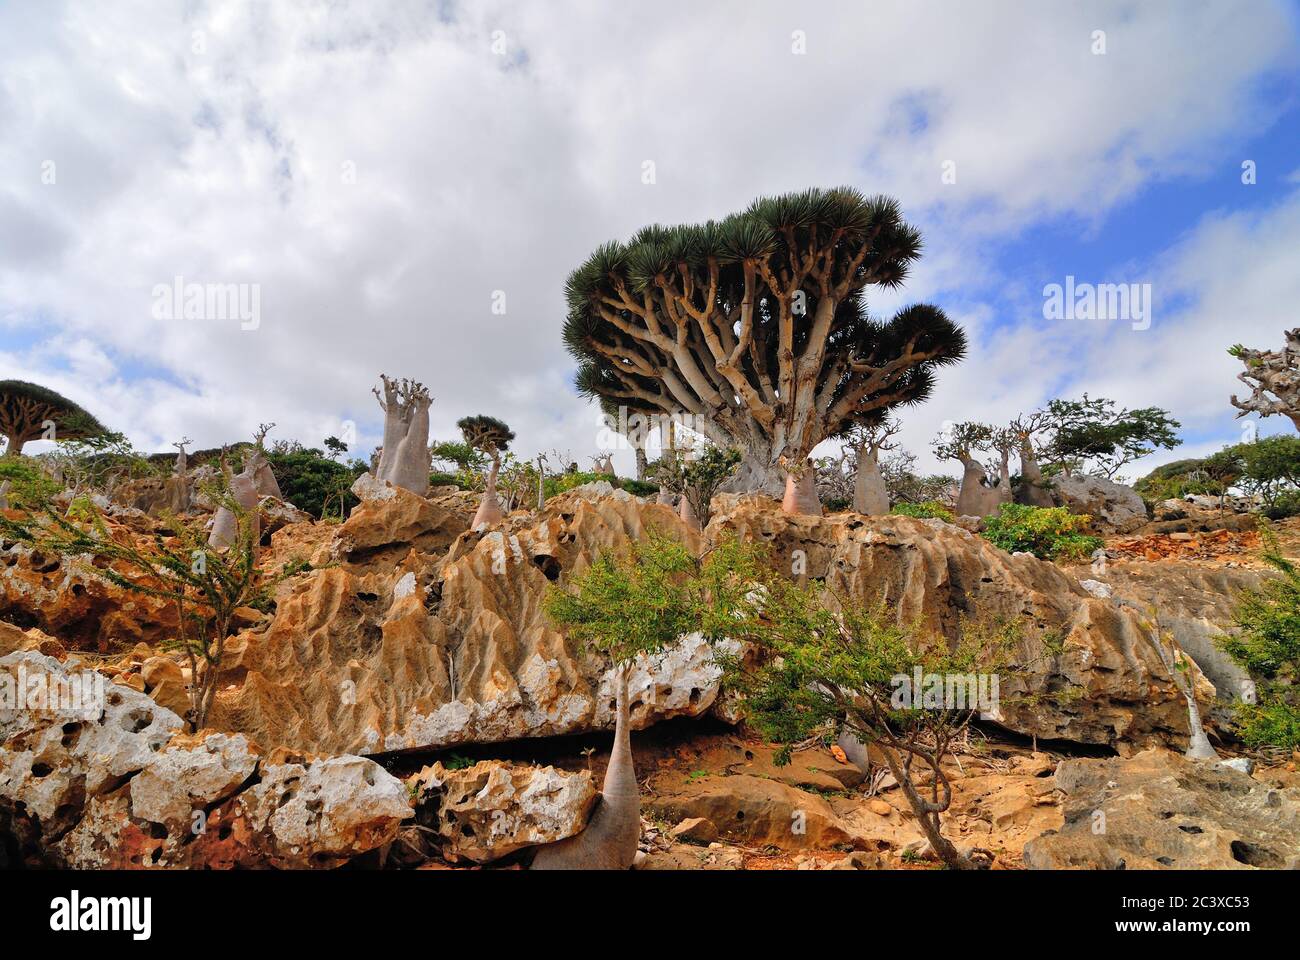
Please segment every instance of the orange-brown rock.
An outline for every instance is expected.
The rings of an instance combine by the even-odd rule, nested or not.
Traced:
[[[850,513],[828,518],[785,515],[759,500],[741,499],[732,510],[715,515],[705,535],[713,539],[728,529],[770,546],[772,562],[860,601],[887,600],[901,623],[917,623],[922,629],[955,638],[972,620],[1011,620],[1021,625],[1025,643],[1017,658],[1028,671],[1026,680],[1011,679],[999,687],[1004,702],[998,720],[1010,729],[1042,738],[1112,745],[1123,751],[1163,743],[1186,745],[1189,730],[1186,703],[1155,642],[1154,634],[1139,611],[1090,595],[1074,576],[1051,563],[1026,554],[1011,556],[977,535],[938,520],[920,520],[899,516],[867,517]],[[1068,691],[1070,695],[1025,702],[1021,695]],[[1060,644],[1060,654],[1050,654],[1047,644]]]

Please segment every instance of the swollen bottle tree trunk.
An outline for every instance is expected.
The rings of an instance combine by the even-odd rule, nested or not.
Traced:
[[[853,508],[855,512],[865,515],[883,515],[889,513],[890,503],[888,492],[879,467],[879,450],[875,446],[864,444],[857,448],[857,468],[854,487]]]
[[[800,515],[823,516],[822,504],[817,495],[815,485],[815,468],[810,461],[805,460],[801,467],[787,470],[784,496],[782,502],[782,509],[785,514]]]
[[[1051,507],[1055,505],[1055,500],[1044,478],[1030,442],[1022,441],[1020,446],[1021,482],[1017,497],[1018,501],[1024,504],[1037,507]]]
[[[250,463],[238,474],[233,474],[223,460],[222,466],[231,495],[239,506],[251,519],[253,541],[257,542],[260,519],[258,511],[259,497],[256,486],[254,465]],[[208,543],[214,550],[226,550],[238,542],[238,517],[228,506],[222,505],[218,509],[214,517]]]
[[[956,506],[956,515],[983,517],[992,512],[991,494],[997,495],[986,486],[986,472],[983,466],[967,453],[958,458],[963,466],[963,474]]]
[[[482,527],[496,524],[505,517],[497,493],[497,481],[499,472],[500,458],[499,453],[493,453],[491,466],[486,482],[485,492],[471,524],[471,528],[476,530]]]
[[[185,446],[190,442],[188,439],[177,444],[178,452],[173,474],[164,484],[166,508],[169,512],[176,514],[185,513],[190,508],[191,500],[188,472],[188,458]]]
[[[1010,460],[1010,449],[1001,451],[997,484],[993,491],[993,502],[995,506],[1012,502],[1014,498],[1009,464]]]
[[[392,380],[381,374],[383,396],[377,388],[373,391],[385,415],[384,441],[375,473],[376,478],[423,496],[427,494],[429,482],[429,411],[432,399],[423,384],[410,380]]]
[[[640,832],[640,797],[630,743],[628,688],[628,666],[619,666],[616,682],[616,722],[613,747],[605,774],[600,800],[586,828],[579,834],[540,848],[531,865],[533,870],[625,870],[631,867],[636,855]]]

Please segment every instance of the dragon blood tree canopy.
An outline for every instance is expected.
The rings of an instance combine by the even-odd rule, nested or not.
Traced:
[[[50,436],[50,425],[54,425],[51,439],[62,440],[80,439],[105,433],[107,429],[81,407],[54,391],[36,384],[18,380],[0,381],[0,432],[7,440],[5,455],[19,454],[26,442]]]
[[[784,481],[781,463],[801,464],[820,440],[843,435],[856,424],[894,406],[919,402],[931,393],[934,367],[962,359],[966,345],[964,333],[935,305],[906,306],[887,322],[867,316],[864,292],[868,286],[898,287],[921,250],[920,232],[903,221],[897,202],[885,197],[867,197],[848,187],[758,199],[745,212],[697,225],[647,226],[626,243],[612,242],[599,247],[568,279],[564,342],[579,364],[576,384],[580,392],[637,411],[655,411],[684,419],[716,444],[737,447],[744,456],[738,483],[743,489],[779,490]]]

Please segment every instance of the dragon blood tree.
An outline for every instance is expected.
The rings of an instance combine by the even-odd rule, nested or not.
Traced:
[[[503,519],[504,514],[497,496],[497,483],[502,455],[516,436],[505,423],[491,416],[479,415],[463,418],[456,424],[462,432],[466,443],[476,450],[490,457],[491,463],[482,500],[471,524],[471,529],[478,529],[484,525],[492,525]]]
[[[898,287],[921,250],[920,232],[903,221],[895,200],[838,187],[759,199],[743,212],[699,225],[647,226],[626,243],[612,242],[599,247],[568,279],[564,342],[579,364],[577,387],[588,395],[684,418],[718,446],[739,448],[743,457],[736,487],[775,494],[796,482],[781,463],[799,468],[821,439],[843,435],[858,421],[896,406],[923,400],[931,391],[934,367],[962,359],[965,334],[934,305],[912,305],[885,322],[867,316],[864,293],[869,286]]]
[[[97,420],[78,405],[52,390],[39,385],[19,380],[0,381],[0,433],[6,440],[5,455],[17,456],[27,442],[44,438],[59,440],[85,439],[103,434],[107,431]]]

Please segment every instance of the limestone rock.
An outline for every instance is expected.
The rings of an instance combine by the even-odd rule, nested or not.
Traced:
[[[260,834],[260,847],[270,865],[291,868],[332,866],[393,840],[400,822],[412,815],[411,804],[403,783],[371,761],[355,756],[341,756],[262,766],[261,779],[238,796],[237,804],[254,833]]]
[[[1264,868],[1294,869],[1300,866],[1300,789],[1277,789],[1217,762],[1188,759],[1170,751],[1150,750],[1127,759],[1064,760],[1057,768],[1054,784],[1065,793],[1063,826],[1025,844],[1025,865],[1034,869],[1231,869]]]
[[[1058,476],[1051,481],[1057,499],[1073,513],[1091,515],[1095,529],[1107,533],[1129,533],[1141,527],[1148,519],[1146,506],[1140,495],[1130,487],[1104,478],[1089,476]]]
[[[167,657],[155,656],[144,661],[141,667],[141,675],[148,689],[152,689],[168,679],[183,683],[183,675],[181,666],[175,661]]]
[[[571,492],[552,498],[540,517],[515,516],[488,534],[464,531],[437,563],[387,534],[367,540],[401,561],[376,564],[351,539],[345,563],[298,577],[283,589],[269,627],[246,632],[230,642],[226,684],[208,721],[214,728],[247,733],[257,741],[320,753],[370,753],[583,732],[612,727],[613,677],[608,660],[576,649],[546,618],[541,603],[551,583],[583,569],[603,551],[625,549],[654,525],[693,539],[670,509],[628,496],[590,498]],[[705,713],[717,698],[720,672],[703,638],[687,637],[661,656],[636,662],[630,680],[632,727],[641,728],[662,718]],[[423,511],[428,501],[397,489],[391,498],[362,504],[339,534],[342,543],[365,510]],[[403,527],[400,536],[420,537]]]
[[[68,868],[333,866],[390,841],[412,811],[403,784],[372,761],[353,756],[265,763],[247,737],[208,732],[180,736],[181,719],[140,692],[107,683],[92,671],[26,650],[0,659],[0,684],[7,677],[39,678],[39,687],[71,691],[74,680],[90,693],[79,702],[46,700],[42,708],[0,711],[0,832],[33,839],[36,849],[27,853]]]
[[[669,836],[679,841],[707,844],[717,840],[719,835],[716,825],[710,820],[700,817],[693,817],[681,821],[669,831]]]
[[[491,760],[461,770],[449,770],[439,762],[423,769],[410,780],[419,806],[431,805],[435,827],[443,838],[443,855],[452,860],[464,859],[480,863],[492,861],[528,846],[554,842],[581,832],[599,795],[589,772],[570,773],[551,767],[524,766]]]
[[[969,620],[1014,620],[1023,626],[1026,647],[1021,653],[1027,676],[1000,684],[1001,712],[989,718],[1021,734],[1134,749],[1163,743],[1185,749],[1189,732],[1186,703],[1156,644],[1145,614],[1090,595],[1067,570],[1032,556],[1013,556],[955,525],[900,516],[824,518],[787,516],[762,504],[747,502],[714,517],[704,535],[711,540],[728,531],[768,545],[774,562],[789,566],[797,556],[810,579],[824,579],[829,587],[860,602],[877,602],[882,596],[893,605],[899,622],[954,638]],[[1018,694],[1068,690],[1073,696],[1017,703]],[[1043,643],[1054,638],[1062,642],[1061,653],[1050,656]]]
[[[652,871],[673,870],[744,870],[744,862],[742,852],[733,847],[716,845],[708,848],[685,844],[675,844],[667,850],[649,852],[634,869]]]
[[[748,775],[736,775],[709,779],[691,792],[651,798],[651,807],[655,814],[671,822],[700,818],[712,822],[721,836],[757,846],[771,845],[786,849],[825,848],[837,845],[860,846],[867,840],[841,819],[826,800],[821,797],[772,780]]]

